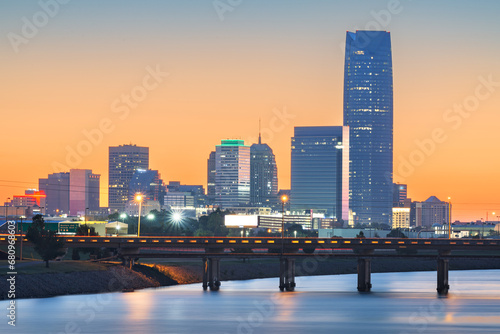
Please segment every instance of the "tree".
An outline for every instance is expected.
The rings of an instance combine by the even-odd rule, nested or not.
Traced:
[[[219,209],[211,213],[207,216],[203,216],[199,218],[199,225],[198,229],[194,233],[195,236],[227,236],[229,232],[228,228],[225,227],[224,222],[224,216],[228,213],[227,211],[223,212]]]
[[[108,216],[108,220],[111,221],[115,221],[119,219],[120,218],[120,214],[119,212],[115,212],[109,215]]]
[[[392,229],[390,233],[386,235],[388,236],[386,237],[401,238],[407,238],[407,237],[401,230],[397,229]]]
[[[99,234],[95,231],[95,227],[90,227],[89,225],[85,224],[83,224],[78,227],[75,233],[76,236],[98,236]]]
[[[360,231],[359,234],[356,235],[356,238],[365,238],[364,232],[362,231]]]
[[[26,237],[34,246],[35,251],[38,253],[45,262],[48,269],[49,267],[49,261],[53,260],[57,257],[65,254],[65,251],[62,250],[64,246],[64,242],[57,237],[55,231],[50,231],[45,229],[45,223],[42,215],[39,214],[34,216],[32,222],[31,226],[27,229]]]

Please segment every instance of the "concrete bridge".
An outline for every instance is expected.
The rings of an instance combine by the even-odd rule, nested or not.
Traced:
[[[138,258],[197,258],[203,261],[203,289],[220,290],[220,261],[225,258],[277,258],[280,262],[280,276],[279,287],[281,291],[293,291],[295,287],[295,261],[299,258],[317,256],[339,258],[357,258],[358,283],[357,288],[359,292],[369,292],[371,288],[371,261],[378,257],[435,258],[437,266],[437,292],[441,295],[447,295],[449,288],[448,279],[449,259],[470,257],[477,258],[500,258],[500,240],[488,239],[434,239],[380,238],[318,238],[232,237],[166,237],[162,236],[140,237],[131,237],[61,236],[67,247],[104,247],[117,249],[118,256],[131,267]],[[0,235],[0,245],[7,244],[7,235]]]

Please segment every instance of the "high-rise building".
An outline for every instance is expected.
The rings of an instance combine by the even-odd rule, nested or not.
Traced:
[[[70,215],[74,216],[79,215],[86,215],[86,208],[90,211],[99,211],[100,191],[100,174],[92,174],[92,170],[84,169],[71,169],[70,172],[69,200],[70,208]]]
[[[250,199],[250,147],[244,145],[244,140],[222,140],[220,145],[216,146],[216,165],[215,194],[216,196],[215,203],[223,207],[229,207],[248,206]]]
[[[163,198],[165,191],[165,187],[161,178],[159,171],[155,170],[151,170],[137,169],[134,173],[130,182],[129,187],[129,193],[128,197],[129,201],[133,201],[137,193],[142,194],[145,200],[152,201],[157,201],[161,205],[163,205]]]
[[[262,144],[260,133],[259,136],[258,144],[252,144],[250,148],[250,205],[257,206],[274,207],[277,203],[278,184],[277,167],[273,150],[266,144]]]
[[[344,125],[350,127],[350,208],[355,222],[362,223],[382,223],[391,224],[392,212],[393,156],[393,79],[391,45],[390,33],[383,31],[357,31],[347,33],[346,40],[344,82]]]
[[[44,192],[46,196],[45,201],[45,214],[52,215],[70,214],[70,172],[63,172],[61,173],[57,173],[49,174],[47,178],[39,179],[39,190]]]
[[[348,222],[349,216],[349,200],[348,195],[349,169],[349,128],[340,126],[322,126],[318,127],[295,127],[292,141],[291,164],[291,185],[290,204],[292,213],[300,214],[313,212],[324,213],[328,217],[332,217],[340,221]]]
[[[436,196],[430,196],[426,201],[420,202],[413,202],[412,205],[412,217],[415,221],[415,226],[420,227],[424,227],[429,228],[436,224],[448,224],[449,216],[449,203],[441,201]]]
[[[121,145],[114,147],[109,147],[109,196],[109,207],[111,212],[124,211],[129,198],[129,187],[132,177],[137,169],[149,170],[149,147],[141,147],[134,145]]]
[[[39,187],[40,191],[45,193],[45,213],[49,215],[84,215],[87,207],[91,211],[98,211],[100,207],[100,174],[92,174],[92,170],[84,169],[72,169],[68,172],[49,174],[47,178],[43,179],[39,179]]]
[[[392,212],[393,217],[392,218],[392,228],[395,229],[402,229],[409,228],[410,226],[410,207],[393,207]]]
[[[209,156],[208,160],[207,161],[207,198],[208,204],[214,204],[215,200],[215,188],[216,166],[216,152],[212,151]]]
[[[407,185],[405,184],[393,183],[393,207],[401,207],[406,205],[404,205],[407,199]]]

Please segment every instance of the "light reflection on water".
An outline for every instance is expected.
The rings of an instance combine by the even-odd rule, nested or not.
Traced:
[[[220,292],[203,292],[200,284],[177,286],[137,291],[133,293],[116,293],[93,295],[66,296],[42,299],[17,300],[17,327],[13,330],[7,323],[6,316],[0,325],[0,333],[212,333],[345,333],[349,332],[384,333],[427,333],[444,332],[462,333],[481,332],[500,333],[500,270],[483,271],[450,271],[450,295],[445,298],[436,297],[436,272],[390,273],[372,275],[373,292],[368,294],[356,293],[356,275],[321,276],[297,278],[297,291],[284,293],[278,292],[278,278],[223,282]],[[0,307],[6,315],[7,301],[0,301]]]

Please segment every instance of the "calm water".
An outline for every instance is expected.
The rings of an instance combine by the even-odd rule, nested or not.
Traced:
[[[17,300],[17,325],[15,329],[7,325],[7,319],[3,314],[0,326],[0,333],[238,333],[457,333],[500,333],[500,270],[485,271],[450,271],[451,292],[447,298],[438,298],[435,292],[436,272],[430,272],[372,274],[373,292],[368,294],[356,293],[356,275],[322,276],[297,278],[297,292],[279,293],[277,278],[245,281],[222,282],[222,290],[217,293],[202,291],[200,284],[142,290],[131,293],[113,293],[94,295],[65,296],[43,299]],[[8,301],[0,301],[0,307],[5,315]]]

